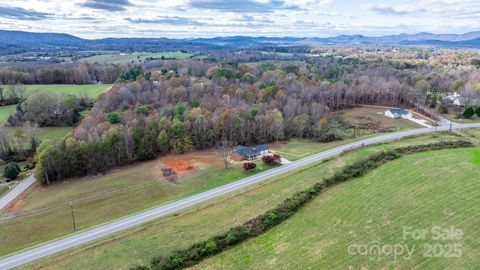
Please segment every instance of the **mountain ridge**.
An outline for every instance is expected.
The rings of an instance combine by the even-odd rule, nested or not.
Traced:
[[[217,50],[227,48],[241,48],[271,46],[326,46],[341,45],[364,46],[429,46],[452,47],[480,48],[480,31],[475,31],[462,34],[436,34],[425,32],[413,34],[405,34],[377,36],[351,35],[341,35],[330,37],[292,37],[288,36],[280,37],[256,36],[228,36],[208,38],[181,38],[177,39],[161,37],[155,38],[139,38],[135,37],[117,38],[84,39],[73,35],[62,33],[46,33],[4,30],[0,30],[0,54],[6,54],[31,51],[69,50],[73,51],[84,50],[162,50],[176,49],[195,50]]]

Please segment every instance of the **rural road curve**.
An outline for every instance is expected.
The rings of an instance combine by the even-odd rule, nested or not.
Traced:
[[[98,239],[155,219],[198,204],[205,201],[251,185],[261,182],[289,171],[294,170],[336,155],[348,150],[413,135],[416,135],[435,132],[435,128],[422,128],[412,130],[387,134],[374,137],[350,143],[318,153],[264,172],[243,179],[196,195],[183,199],[131,216],[123,218],[114,222],[97,227],[56,241],[23,251],[0,260],[0,269],[9,269],[64,250]],[[454,129],[460,129],[480,127],[480,123],[473,124],[453,124]],[[444,125],[437,127],[436,131],[445,131],[449,130],[449,125]]]
[[[35,183],[35,179],[33,175],[30,176],[23,180],[18,184],[11,190],[6,193],[5,195],[0,198],[0,210],[4,209],[6,207],[11,203],[22,193],[27,189],[33,184]]]

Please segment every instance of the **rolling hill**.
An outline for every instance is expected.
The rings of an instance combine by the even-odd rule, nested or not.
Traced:
[[[47,52],[60,49],[65,51],[100,50],[116,50],[122,51],[126,50],[141,51],[185,50],[194,51],[213,50],[270,46],[297,46],[301,45],[316,46],[349,45],[372,46],[424,46],[480,48],[480,31],[458,34],[435,34],[429,33],[407,34],[380,36],[344,35],[323,38],[315,37],[257,37],[239,36],[208,38],[182,39],[154,38],[109,38],[90,40],[79,38],[71,35],[59,33],[38,33],[0,30],[0,55],[26,52],[30,51]]]

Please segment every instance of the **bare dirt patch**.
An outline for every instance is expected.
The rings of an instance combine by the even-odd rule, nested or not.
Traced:
[[[27,189],[20,197],[15,200],[3,210],[3,211],[11,213],[15,212],[27,203],[27,199],[29,195],[33,192],[36,187],[36,185],[33,186],[35,187]]]
[[[206,151],[197,151],[190,153],[179,155],[170,155],[160,158],[160,167],[162,174],[167,180],[171,181],[175,181],[180,176],[191,174],[203,169],[208,166],[222,166],[221,161],[215,156],[214,151],[208,150]]]

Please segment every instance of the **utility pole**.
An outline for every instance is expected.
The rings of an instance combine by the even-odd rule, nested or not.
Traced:
[[[358,121],[355,121],[355,124],[353,137],[356,138],[356,134],[358,126]]]
[[[452,132],[452,122],[450,120],[450,126],[449,131]]]
[[[74,213],[73,209],[73,205],[71,201],[69,203],[72,217],[73,227],[75,231],[76,229],[76,225]]]

